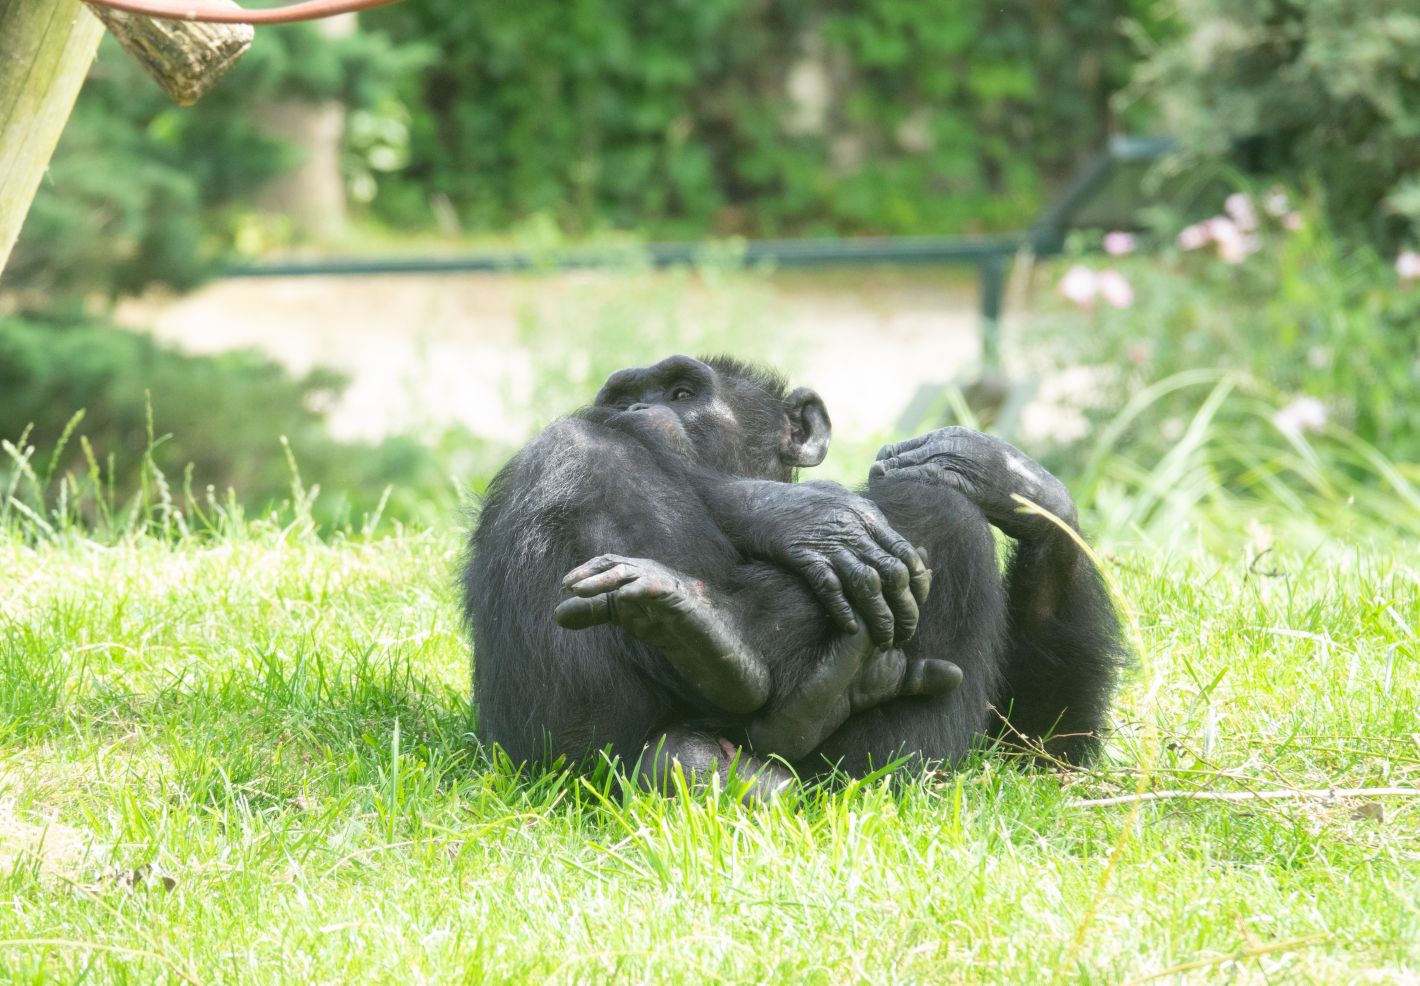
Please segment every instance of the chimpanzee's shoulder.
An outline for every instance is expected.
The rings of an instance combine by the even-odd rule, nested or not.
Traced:
[[[646,450],[642,443],[627,433],[581,413],[550,423],[516,455],[513,464],[520,469],[551,470],[557,471],[576,467],[578,463],[604,463],[644,458]]]

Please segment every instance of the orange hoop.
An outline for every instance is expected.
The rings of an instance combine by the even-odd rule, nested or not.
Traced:
[[[206,0],[86,0],[89,4],[155,18],[213,23],[274,24],[311,20],[388,5],[400,0],[306,0],[281,7],[256,10],[219,6]]]

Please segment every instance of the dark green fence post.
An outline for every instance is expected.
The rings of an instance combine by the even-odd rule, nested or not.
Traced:
[[[997,369],[1000,365],[1000,319],[1004,289],[1005,260],[1000,254],[993,254],[983,258],[979,265],[981,333],[983,369]]]

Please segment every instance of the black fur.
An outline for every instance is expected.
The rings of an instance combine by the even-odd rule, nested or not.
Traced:
[[[774,564],[750,558],[735,534],[712,519],[709,486],[719,474],[788,481],[795,471],[771,458],[786,429],[786,381],[773,372],[719,356],[708,360],[716,395],[734,411],[732,424],[686,426],[684,435],[627,430],[611,407],[596,404],[548,427],[500,471],[486,494],[463,576],[465,616],[473,634],[480,734],[518,762],[589,758],[604,749],[633,762],[648,742],[668,729],[698,728],[743,744],[747,720],[707,704],[656,650],[613,625],[566,631],[551,616],[566,595],[563,574],[605,552],[651,559],[700,580],[760,654],[771,655],[775,697],[793,693],[826,643],[841,634],[802,579]],[[858,775],[903,753],[933,762],[956,763],[982,738],[1048,740],[1048,753],[1076,762],[1089,758],[1097,745],[1116,676],[1120,651],[1117,620],[1094,566],[1059,531],[1019,543],[1002,578],[992,528],[976,502],[947,485],[889,472],[865,491],[897,532],[926,549],[934,579],[915,636],[903,647],[909,656],[944,658],[963,669],[964,683],[942,698],[896,698],[850,719],[797,767],[809,774],[833,764]],[[614,375],[598,401],[615,398]]]

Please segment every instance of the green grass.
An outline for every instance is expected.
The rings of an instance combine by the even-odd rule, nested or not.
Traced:
[[[470,743],[467,657],[451,585],[461,544],[452,530],[322,542],[294,527],[250,521],[218,535],[167,540],[136,534],[104,547],[72,533],[37,539],[0,531],[0,970],[19,982],[647,981],[1117,982],[1169,971],[1164,981],[1403,982],[1420,978],[1420,799],[1399,796],[1082,806],[1081,800],[1153,788],[1223,791],[1420,786],[1420,584],[1413,541],[1364,550],[1334,543],[1307,552],[1121,551],[1107,565],[1136,616],[1142,652],[1123,689],[1105,762],[1085,775],[1022,772],[998,755],[948,777],[898,778],[818,790],[767,808],[746,808],[708,793],[677,800],[620,796],[604,777],[520,776],[487,761]]]

